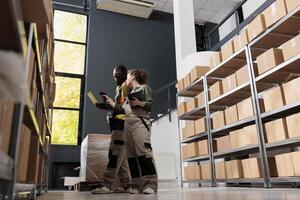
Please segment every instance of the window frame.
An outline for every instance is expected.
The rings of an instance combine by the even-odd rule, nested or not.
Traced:
[[[84,99],[85,91],[86,74],[87,56],[87,52],[88,48],[87,48],[89,24],[89,15],[81,12],[71,11],[67,8],[66,10],[58,8],[54,8],[53,11],[54,15],[56,10],[80,15],[84,15],[86,18],[86,34],[85,43],[81,42],[73,41],[72,40],[58,39],[54,38],[54,42],[63,42],[73,44],[83,45],[85,48],[85,53],[83,74],[78,74],[62,72],[55,72],[55,76],[60,77],[73,78],[80,79],[81,84],[80,85],[80,97],[79,108],[59,107],[53,106],[53,110],[59,110],[78,111],[79,115],[77,131],[77,144],[75,145],[81,145],[82,140],[83,122],[83,117],[84,103],[85,97]],[[54,144],[57,145],[70,145],[68,144]],[[55,65],[54,68],[55,70]]]

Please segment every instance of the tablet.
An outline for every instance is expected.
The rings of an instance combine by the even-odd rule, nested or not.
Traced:
[[[94,104],[95,104],[99,103],[96,97],[93,93],[94,92],[90,91],[87,93],[87,95],[92,102]]]

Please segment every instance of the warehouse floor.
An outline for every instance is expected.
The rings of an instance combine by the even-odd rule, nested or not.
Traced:
[[[38,198],[38,200],[58,200],[56,199],[65,200],[107,200],[111,199],[116,200],[124,200],[124,198],[134,200],[145,200],[149,199],[170,200],[300,200],[300,189],[263,189],[241,188],[220,188],[214,189],[210,188],[194,189],[186,189],[176,188],[174,189],[160,189],[157,195],[146,195],[140,194],[136,195],[124,194],[94,195],[88,192],[50,192]]]

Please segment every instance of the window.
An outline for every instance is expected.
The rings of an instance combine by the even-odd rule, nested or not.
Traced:
[[[54,104],[52,134],[52,144],[69,145],[76,145],[80,143],[79,139],[81,134],[83,96],[84,92],[84,78],[85,70],[86,48],[87,22],[87,16],[85,15],[56,10],[54,12],[54,35],[55,41],[54,64],[56,76],[56,96]]]

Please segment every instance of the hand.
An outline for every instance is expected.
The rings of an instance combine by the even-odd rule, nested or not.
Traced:
[[[115,103],[114,100],[106,95],[102,95],[105,97],[106,97],[107,101],[106,99],[106,103],[112,106],[113,107],[115,107]]]
[[[138,99],[134,97],[133,96],[134,100],[130,100],[129,102],[130,106],[134,107],[135,106],[145,107],[144,106],[144,102],[143,102]]]

